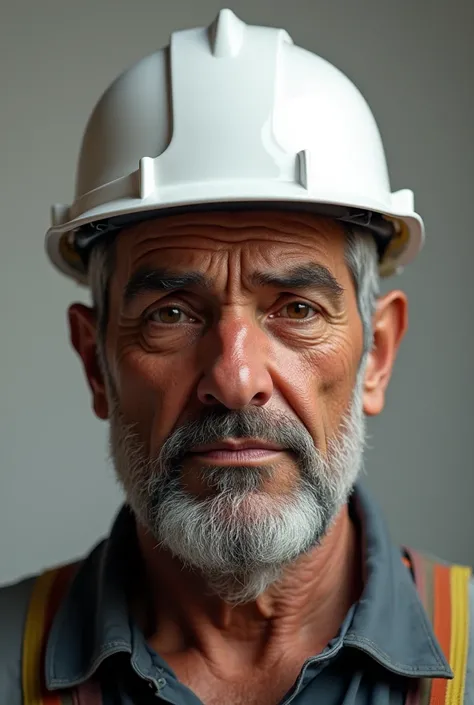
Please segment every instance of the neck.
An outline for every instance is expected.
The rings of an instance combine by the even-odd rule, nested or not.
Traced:
[[[344,507],[321,544],[287,568],[280,581],[250,603],[234,606],[210,594],[203,577],[187,569],[165,550],[156,548],[156,543],[146,531],[138,526],[138,537],[145,564],[151,609],[148,615],[139,612],[138,616],[150,644],[163,655],[170,656],[196,649],[205,657],[215,659],[227,649],[242,660],[260,662],[271,652],[280,654],[291,647],[308,656],[320,652],[337,632],[351,604],[358,599],[361,589],[361,565],[359,543],[356,530],[349,517],[348,508]]]

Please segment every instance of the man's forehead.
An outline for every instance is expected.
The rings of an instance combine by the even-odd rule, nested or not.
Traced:
[[[251,255],[267,261],[268,266],[281,265],[281,256],[297,259],[299,254],[306,259],[310,256],[336,263],[343,256],[345,235],[342,224],[332,219],[306,213],[290,213],[274,211],[255,212],[238,211],[234,212],[211,212],[182,214],[174,216],[167,216],[143,222],[122,232],[118,237],[116,263],[123,273],[127,269],[127,274],[157,258],[185,267],[192,262],[194,267],[199,259],[223,250],[228,253],[246,248]]]

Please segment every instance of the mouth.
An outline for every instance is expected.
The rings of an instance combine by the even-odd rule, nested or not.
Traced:
[[[207,464],[240,465],[256,463],[260,463],[271,460],[275,460],[275,456],[282,453],[285,449],[279,445],[256,439],[230,439],[226,441],[196,446],[191,449],[190,455],[197,460],[205,462]]]

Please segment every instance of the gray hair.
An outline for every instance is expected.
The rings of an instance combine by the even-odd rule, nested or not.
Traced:
[[[363,351],[363,360],[373,347],[373,326],[372,322],[380,289],[380,281],[378,265],[378,253],[374,238],[366,233],[346,226],[346,245],[345,258],[353,279],[357,297],[358,308],[362,323],[364,340]]]
[[[345,226],[346,236],[346,261],[352,276],[356,290],[358,307],[362,323],[364,340],[362,365],[371,349],[373,342],[373,333],[372,320],[379,292],[378,256],[374,238],[360,230]],[[98,327],[98,355],[103,371],[107,369],[105,353],[105,343],[109,304],[109,286],[115,263],[115,243],[104,241],[95,246],[91,254],[88,273],[93,305],[96,312]]]

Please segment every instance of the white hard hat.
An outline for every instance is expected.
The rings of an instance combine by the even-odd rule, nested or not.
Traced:
[[[424,235],[422,219],[414,212],[413,195],[409,189],[391,193],[383,147],[377,126],[367,103],[349,79],[327,61],[295,45],[284,30],[245,25],[229,10],[221,10],[212,26],[173,33],[169,46],[148,56],[127,70],[108,88],[93,111],[84,136],[78,165],[75,201],[69,206],[53,205],[53,222],[46,239],[48,256],[62,272],[86,284],[87,253],[97,239],[139,218],[152,218],[165,210],[198,207],[283,207],[328,214],[369,229],[378,241],[382,274],[393,273],[413,259],[421,247]]]

